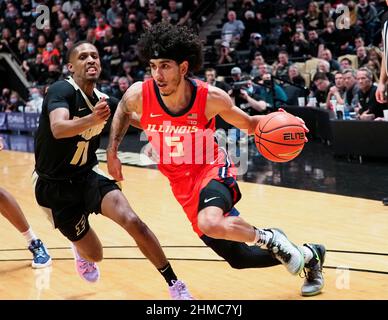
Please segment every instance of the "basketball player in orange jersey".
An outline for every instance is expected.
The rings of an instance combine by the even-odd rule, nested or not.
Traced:
[[[26,238],[27,242],[28,248],[33,255],[32,266],[34,268],[43,268],[51,265],[52,261],[50,256],[48,253],[46,248],[41,240],[37,238],[33,230],[30,226],[26,218],[16,200],[9,192],[4,189],[0,187],[0,213]],[[0,137],[0,151],[4,148],[2,137]]]
[[[213,135],[215,128],[214,119],[217,114],[231,124],[252,134],[261,117],[257,116],[251,117],[234,106],[228,95],[220,89],[189,77],[189,73],[197,71],[201,68],[202,60],[201,56],[202,48],[200,39],[186,28],[162,23],[154,26],[143,35],[138,43],[139,55],[148,61],[151,69],[152,79],[136,83],[129,88],[120,102],[113,118],[107,155],[109,173],[117,180],[122,180],[121,163],[117,156],[118,147],[130,124],[143,128],[160,160],[158,164],[160,170],[169,180],[174,195],[183,208],[195,231],[205,244],[211,248],[234,268],[256,268],[272,266],[282,263],[292,275],[299,274],[305,267],[306,277],[302,290],[302,295],[314,295],[319,293],[323,286],[322,267],[326,249],[321,245],[309,244],[299,247],[290,242],[284,233],[278,229],[261,229],[253,227],[242,219],[234,206],[239,200],[241,196],[236,180],[236,171],[225,151],[219,148],[214,140]],[[245,243],[256,244],[250,247]]]

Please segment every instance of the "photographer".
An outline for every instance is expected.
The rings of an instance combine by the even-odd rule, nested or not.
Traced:
[[[232,87],[228,92],[232,99],[235,105],[241,109],[245,112],[249,114],[253,112],[261,112],[265,111],[267,106],[264,101],[257,101],[258,98],[256,94],[257,88],[253,85],[251,76],[246,75],[242,75],[240,67],[235,67],[230,71],[234,81],[231,85]],[[248,136],[242,132],[237,128],[235,128],[235,133],[230,134],[227,142],[232,143],[236,143],[241,141],[239,140],[247,141]]]
[[[234,83],[233,88],[233,96],[240,98],[242,102],[238,106],[243,110],[251,114],[262,114],[266,111],[267,107],[267,103],[259,97],[257,93],[260,89],[255,85],[254,85],[250,76],[243,77],[243,81]]]
[[[286,104],[288,99],[287,95],[283,88],[274,81],[273,81],[271,73],[271,69],[269,66],[265,66],[261,79],[257,83],[257,87],[256,94],[259,100],[263,100],[266,104],[267,108],[279,108],[282,104]]]

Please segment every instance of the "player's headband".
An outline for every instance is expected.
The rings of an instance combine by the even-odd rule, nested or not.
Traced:
[[[155,48],[153,48],[151,59],[166,59],[173,60],[179,64],[183,62],[185,59],[182,58],[182,54],[178,52],[175,52],[170,49],[165,48],[161,48],[158,46]]]

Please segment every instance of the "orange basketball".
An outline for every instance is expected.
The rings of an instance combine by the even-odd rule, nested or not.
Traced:
[[[255,143],[258,150],[266,159],[275,162],[287,162],[299,155],[303,148],[305,143],[305,132],[301,123],[296,117],[288,113],[282,112],[273,112],[263,117],[257,126],[255,132]]]

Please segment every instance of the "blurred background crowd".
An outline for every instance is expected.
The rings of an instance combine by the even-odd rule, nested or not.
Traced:
[[[387,13],[385,0],[370,1],[366,0],[330,0],[322,1],[300,0],[242,0],[238,1],[162,0],[95,0],[91,1],[37,0],[0,0],[0,53],[9,53],[21,69],[29,85],[27,97],[22,95],[8,84],[4,74],[0,83],[0,112],[40,112],[43,96],[48,85],[69,75],[65,59],[68,50],[76,41],[87,40],[95,45],[99,51],[103,70],[98,86],[101,91],[119,98],[133,82],[151,77],[147,66],[140,64],[136,49],[137,40],[143,31],[159,21],[187,26],[200,34],[204,44],[204,69],[196,76],[227,91],[241,109],[251,114],[264,114],[282,105],[305,105],[335,111],[338,106],[342,106],[346,117],[364,120],[383,120],[383,110],[387,107],[378,103],[374,97],[382,59],[381,27]],[[37,27],[36,20],[40,13],[35,9],[40,5],[47,5],[50,11],[50,24],[41,29]]]

